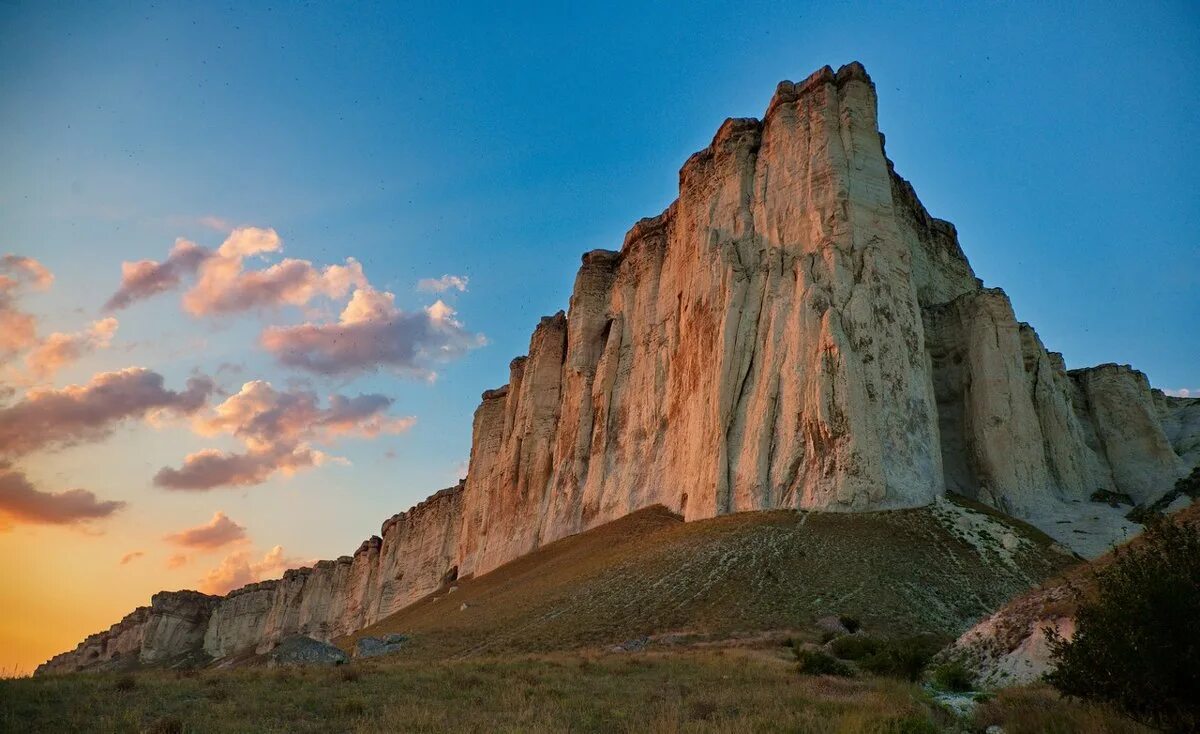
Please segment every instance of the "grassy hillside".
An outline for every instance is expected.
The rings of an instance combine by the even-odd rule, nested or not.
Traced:
[[[686,524],[660,506],[648,509],[579,535],[558,541],[479,578],[465,578],[351,637],[336,641],[349,650],[358,637],[396,631],[412,636],[407,658],[452,658],[485,654],[541,652],[621,644],[647,637],[651,648],[783,630],[803,636],[820,616],[850,614],[878,635],[929,633],[953,636],[1028,587],[1073,563],[1036,530],[959,501],[922,509],[860,514],[776,512],[744,513]]]
[[[979,731],[999,723],[1011,734],[1051,731],[1143,733],[1102,708],[1071,704],[1042,688],[1005,692],[963,719],[938,705],[929,692],[910,682],[858,672],[853,679],[800,674],[795,646],[778,644],[781,639],[814,640],[816,619],[829,615],[856,616],[871,635],[955,634],[1009,598],[1073,563],[1036,530],[964,503],[944,502],[926,509],[853,515],[785,512],[741,514],[688,524],[661,508],[652,508],[549,546],[478,578],[463,578],[358,635],[402,631],[412,639],[400,653],[332,668],[273,669],[259,666],[186,671],[84,674],[0,682],[0,731],[241,732],[393,731],[604,732],[719,732],[774,731],[851,734]],[[337,641],[350,649],[354,637]]]

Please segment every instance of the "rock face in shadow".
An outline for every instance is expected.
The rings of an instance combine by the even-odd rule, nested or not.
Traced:
[[[67,673],[90,669],[113,669],[194,661],[203,657],[203,642],[212,610],[222,598],[193,591],[158,592],[152,598],[150,606],[138,608],[107,630],[87,637],[75,650],[60,654],[38,667],[34,674]]]
[[[861,65],[854,63],[779,85],[762,119],[726,119],[708,147],[688,158],[679,175],[679,198],[662,213],[634,224],[619,250],[584,253],[567,311],[543,318],[532,334],[528,354],[512,360],[508,384],[485,392],[475,413],[467,479],[388,521],[353,554],[233,591],[213,606],[202,639],[202,652],[215,658],[269,650],[295,634],[326,641],[372,624],[461,575],[485,573],[548,543],[657,504],[692,520],[745,511],[795,509],[852,512],[925,506],[952,490],[1071,538],[1061,517],[1083,518],[1095,490],[1123,492],[1141,503],[1154,501],[1200,459],[1200,408],[1151,390],[1145,376],[1125,365],[1067,371],[1061,355],[1047,350],[1031,326],[1018,321],[1006,294],[977,280],[950,223],[931,216],[886,156],[877,123],[876,89]],[[158,642],[147,647],[145,611],[139,610],[97,641],[90,637],[61,667],[80,667],[118,655],[159,656]],[[195,642],[181,625],[163,651]],[[1090,538],[1089,547],[1105,548],[1107,536]],[[1101,533],[1120,524],[1096,521]]]

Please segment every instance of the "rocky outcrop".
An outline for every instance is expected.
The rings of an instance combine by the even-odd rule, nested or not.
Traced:
[[[202,645],[210,614],[220,597],[192,591],[158,592],[152,597],[150,606],[139,607],[106,631],[89,636],[75,650],[60,654],[38,667],[36,674],[68,673],[86,669],[126,668],[142,665],[161,665],[183,660],[192,660],[202,653]]]
[[[256,583],[230,592],[214,609],[204,637],[204,651],[215,659],[243,652],[267,652],[288,637],[299,635],[326,641],[363,628],[427,594],[455,575],[453,560],[459,526],[462,484],[441,491],[404,513],[392,517],[383,524],[380,537],[371,537],[352,555],[285,572],[282,579]]]
[[[1073,396],[1076,413],[1098,453],[1104,457],[1116,490],[1127,494],[1139,504],[1153,501],[1171,489],[1176,481],[1190,469],[1176,453],[1166,435],[1146,376],[1128,365],[1105,364],[1095,367],[1071,371],[1070,376],[1074,387]]]
[[[389,520],[357,553],[232,592],[214,607],[203,638],[203,651],[215,657],[268,650],[294,634],[325,641],[375,622],[460,575],[482,574],[552,541],[658,504],[691,520],[744,511],[786,508],[851,512],[931,505],[949,489],[1073,538],[1061,518],[1091,518],[1089,498],[1098,488],[1152,502],[1200,458],[1200,418],[1195,407],[1153,392],[1141,372],[1113,365],[1068,372],[1028,324],[1019,323],[1005,294],[976,279],[951,224],[931,216],[887,158],[877,124],[875,87],[859,63],[780,84],[762,119],[725,120],[708,147],[689,158],[679,173],[679,198],[662,213],[634,224],[619,251],[597,250],[584,254],[567,311],[544,318],[534,331],[527,354],[512,361],[508,385],[485,392],[474,417],[469,472],[464,482]],[[1132,524],[1092,518],[1087,548],[1100,552]],[[145,650],[133,630],[113,648]]]
[[[970,670],[978,684],[986,688],[996,688],[1035,682],[1054,667],[1049,641],[1051,632],[1069,641],[1076,632],[1076,617],[1081,601],[1095,600],[1099,576],[1114,559],[1113,553],[1069,569],[1065,574],[1019,596],[973,626],[938,656],[943,660],[959,662]],[[1171,521],[1181,524],[1200,524],[1200,506],[1193,504],[1171,516]],[[1135,537],[1125,549],[1129,550],[1142,541]]]
[[[527,362],[516,362],[508,389],[490,394],[477,414],[459,562],[463,571],[484,572],[538,545],[653,504],[664,504],[692,520],[730,512],[786,507],[837,510],[862,510],[927,505],[942,491],[941,463],[929,365],[925,353],[918,287],[912,276],[913,248],[922,251],[923,288],[929,298],[975,283],[961,256],[955,272],[943,275],[937,265],[960,254],[952,232],[909,202],[893,202],[894,180],[877,130],[874,88],[861,66],[853,63],[835,73],[827,67],[800,84],[781,83],[763,120],[728,120],[707,149],[691,157],[680,173],[680,198],[659,217],[642,221],[630,231],[620,252],[586,254],[567,315],[544,321],[535,334]]]

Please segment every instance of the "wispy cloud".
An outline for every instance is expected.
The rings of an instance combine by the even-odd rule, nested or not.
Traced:
[[[424,292],[439,293],[453,289],[462,292],[466,292],[468,285],[468,277],[456,275],[445,274],[439,278],[425,278],[418,281],[417,289]]]
[[[143,557],[145,555],[144,551],[138,550],[124,554],[119,561],[119,565],[127,565],[133,561]]]
[[[94,322],[85,330],[73,333],[55,332],[36,345],[26,357],[26,363],[32,375],[37,379],[45,379],[61,369],[75,362],[94,351],[108,348],[119,324],[116,318],[108,317]]]
[[[162,375],[142,367],[131,367],[124,370],[95,374],[86,385],[72,385],[61,389],[37,388],[29,391],[22,400],[0,410],[0,456],[19,456],[39,449],[59,447],[104,438],[123,421],[149,417],[163,410],[186,416],[203,407],[213,390],[213,382],[204,376],[188,379],[186,389],[178,392],[166,389]]]
[[[8,361],[21,352],[37,344],[37,319],[31,314],[20,309],[16,303],[23,292],[29,289],[44,290],[50,287],[54,279],[53,274],[41,263],[29,257],[8,254],[0,257],[0,362]]]
[[[10,528],[15,524],[71,525],[106,518],[125,507],[127,503],[116,501],[101,501],[92,492],[81,489],[73,489],[61,492],[48,492],[37,490],[22,472],[5,463],[0,463],[0,531]]]
[[[179,287],[184,278],[195,274],[203,262],[212,256],[211,251],[185,239],[179,238],[165,261],[143,260],[123,263],[121,283],[118,289],[105,304],[105,310],[112,311],[127,307],[136,302]]]
[[[332,441],[344,437],[373,438],[379,435],[403,433],[413,426],[415,418],[388,415],[394,400],[379,394],[362,394],[354,396],[332,395],[323,408],[316,393],[306,390],[278,390],[266,381],[252,381],[207,413],[199,414],[191,421],[195,431],[204,436],[232,435],[246,446],[245,452],[225,452],[215,449],[206,449],[187,456],[180,468],[163,467],[155,477],[155,483],[163,488],[182,490],[206,490],[221,486],[248,486],[262,483],[278,471],[286,475],[334,460],[311,443]]]

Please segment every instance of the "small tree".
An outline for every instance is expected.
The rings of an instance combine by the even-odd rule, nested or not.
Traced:
[[[1200,731],[1200,527],[1161,520],[1153,523],[1140,541],[1127,548],[1114,550],[1114,559],[1096,574],[1096,593],[1081,599],[1076,616],[1076,630],[1072,640],[1065,640],[1053,630],[1047,630],[1055,668],[1046,679],[1066,696],[1110,703],[1135,720],[1173,732]]]

